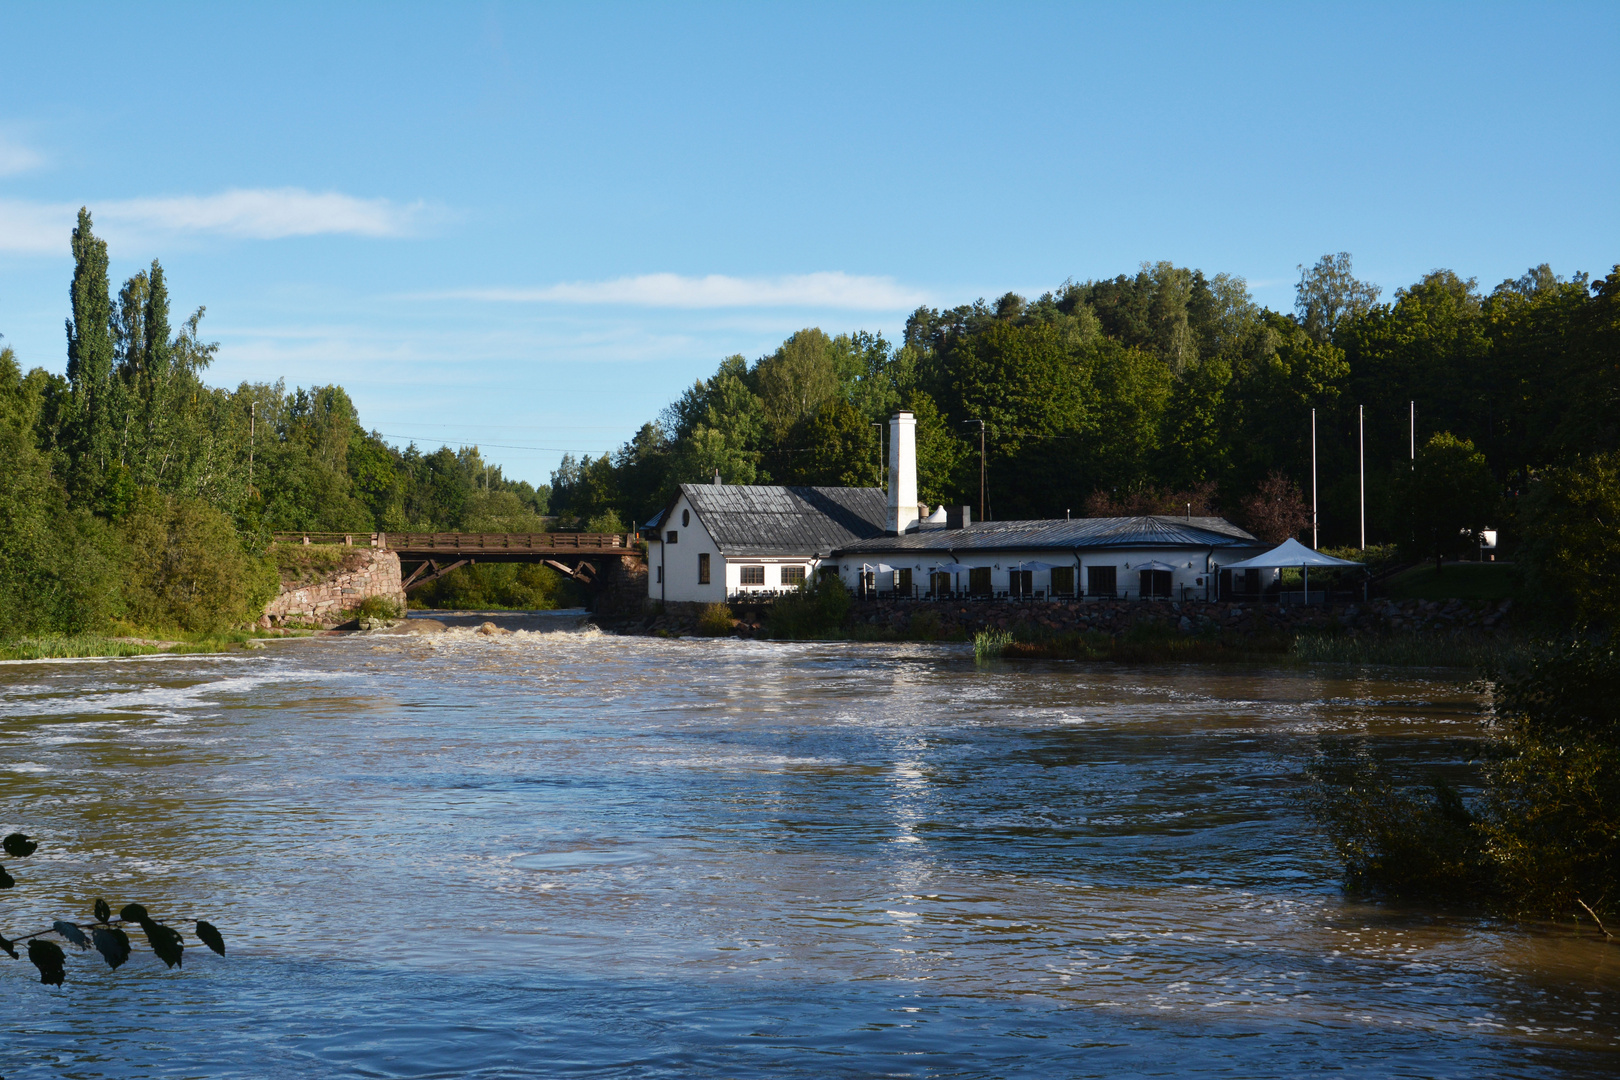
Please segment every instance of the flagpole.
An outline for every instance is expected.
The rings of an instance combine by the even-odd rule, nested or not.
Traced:
[[[1317,472],[1316,415],[1314,407],[1311,411],[1311,442],[1312,464],[1312,510],[1313,550],[1318,548],[1318,507]]]
[[[1363,551],[1366,547],[1365,514],[1365,474],[1364,459],[1365,449],[1364,426],[1364,406],[1358,404],[1358,466],[1360,493],[1360,546]]]

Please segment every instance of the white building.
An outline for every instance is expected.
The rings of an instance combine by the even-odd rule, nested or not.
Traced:
[[[648,537],[648,598],[664,602],[720,602],[753,592],[769,593],[796,588],[837,546],[882,535],[886,521],[884,493],[876,488],[797,487],[711,484],[681,484],[678,495],[644,534]]]
[[[919,596],[948,594],[1002,597],[1090,597],[1208,599],[1257,591],[1275,575],[1221,581],[1220,566],[1245,559],[1267,547],[1250,534],[1221,518],[1160,516],[971,523],[964,509],[960,527],[951,527],[955,520],[929,520],[905,535],[884,536],[845,545],[833,553],[842,580],[851,590]]]
[[[1245,559],[1268,546],[1221,518],[1161,516],[973,523],[969,508],[940,508],[931,515],[918,506],[914,417],[902,412],[890,419],[887,493],[878,488],[792,487],[688,483],[644,532],[649,542],[648,598],[668,602],[715,602],[794,588],[810,574],[835,571],[850,590],[918,596],[935,595],[1210,598],[1254,592],[1269,582],[1240,572],[1240,581],[1221,580],[1220,566]]]

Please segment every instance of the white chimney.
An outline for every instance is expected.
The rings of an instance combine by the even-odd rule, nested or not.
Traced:
[[[888,533],[900,535],[918,521],[915,433],[915,418],[911,412],[901,412],[891,417],[889,424],[888,501]]]

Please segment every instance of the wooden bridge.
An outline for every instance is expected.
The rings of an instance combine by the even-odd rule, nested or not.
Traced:
[[[579,581],[592,584],[599,572],[591,560],[635,555],[638,551],[636,534],[608,534],[557,532],[532,534],[436,533],[378,533],[277,533],[273,538],[277,544],[332,544],[367,547],[396,552],[403,566],[416,564],[403,583],[407,591],[426,584],[462,566],[480,562],[542,562]]]

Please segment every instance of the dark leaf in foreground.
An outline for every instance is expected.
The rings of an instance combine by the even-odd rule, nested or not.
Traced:
[[[41,983],[51,985],[61,985],[65,977],[64,967],[65,957],[61,948],[53,942],[40,939],[34,939],[29,942],[28,951],[29,960],[40,970]]]
[[[7,953],[14,959],[18,959],[19,955],[16,949],[16,943],[11,941],[0,934],[0,949]]]
[[[120,912],[120,920],[139,923],[149,920],[148,911],[140,904],[132,903],[123,907]]]
[[[53,921],[53,929],[69,942],[82,948],[90,947],[90,941],[77,924],[61,920]]]
[[[4,851],[12,857],[23,858],[30,856],[37,848],[37,843],[21,833],[13,833],[6,836],[2,842]]]
[[[131,951],[129,940],[125,932],[116,928],[94,928],[92,934],[95,947],[112,969],[116,969],[126,961]]]
[[[147,918],[140,923],[154,952],[169,968],[182,965],[184,944],[181,935],[171,928]]]
[[[9,873],[5,871],[4,867],[0,865],[0,889],[15,887],[15,880]]]
[[[199,919],[196,923],[196,935],[207,947],[221,956],[225,956],[225,947],[222,936],[218,930],[209,922]]]
[[[108,921],[111,915],[110,908],[106,901],[101,898],[97,898],[94,904],[95,921],[104,923]]]

